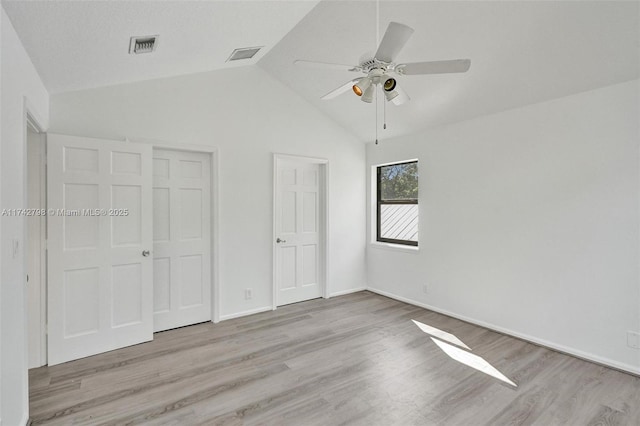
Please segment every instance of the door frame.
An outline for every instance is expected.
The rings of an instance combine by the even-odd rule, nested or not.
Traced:
[[[138,143],[151,144],[154,148],[166,150],[203,153],[209,155],[211,164],[210,188],[211,236],[211,259],[210,263],[211,267],[211,304],[212,322],[217,324],[220,320],[220,314],[221,310],[219,284],[219,258],[218,254],[219,240],[218,236],[219,210],[218,196],[219,192],[219,151],[217,146],[193,144],[185,144],[177,142],[142,138],[125,139],[132,143]]]
[[[320,266],[319,270],[320,282],[320,286],[322,290],[322,298],[329,299],[328,285],[329,269],[329,203],[329,159],[274,153],[273,156],[273,179],[272,183],[273,193],[272,257],[272,310],[277,310],[277,297],[278,295],[276,270],[277,266],[277,245],[276,241],[277,237],[276,220],[278,170],[279,162],[287,160],[299,161],[319,165],[321,174],[320,181],[320,218],[319,223],[321,229],[319,233],[319,241],[322,246],[320,253]]]
[[[47,150],[46,131],[42,121],[28,99],[24,96],[23,103],[23,124],[24,132],[23,155],[23,204],[26,208],[28,204],[29,189],[28,184],[29,159],[28,154],[28,133],[29,129],[40,135],[42,139],[39,143],[41,150],[40,167],[40,183],[41,189],[40,198],[41,206],[46,209],[47,203],[46,154]],[[47,216],[43,214],[40,218],[41,223],[39,240],[41,255],[39,268],[40,272],[40,286],[39,290],[40,306],[39,338],[40,344],[39,362],[40,366],[46,365],[48,361],[47,356],[47,276]],[[23,217],[23,244],[25,248],[23,254],[22,265],[25,289],[24,304],[26,308],[25,321],[28,321],[30,307],[28,302],[27,285],[29,234],[29,226],[27,217]],[[25,342],[29,341],[29,334],[28,323],[25,323]],[[26,350],[30,350],[27,345]]]

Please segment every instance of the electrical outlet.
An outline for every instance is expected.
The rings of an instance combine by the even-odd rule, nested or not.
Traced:
[[[422,289],[422,290],[424,294],[428,294],[429,293],[429,289],[427,284],[423,284]]]
[[[632,348],[636,349],[640,349],[640,333],[631,331],[627,331],[627,345]]]
[[[251,288],[246,288],[245,291],[245,299],[247,300],[251,300],[252,298],[252,293],[253,293]]]

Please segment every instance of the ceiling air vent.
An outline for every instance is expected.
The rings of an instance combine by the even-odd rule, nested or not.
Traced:
[[[227,60],[227,62],[252,58],[263,46],[258,47],[242,48],[235,49]]]
[[[129,54],[135,54],[150,53],[154,51],[156,47],[159,36],[157,35],[153,35],[151,36],[145,36],[131,37],[130,41]]]

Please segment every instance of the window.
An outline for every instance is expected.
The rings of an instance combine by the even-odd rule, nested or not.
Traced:
[[[396,244],[418,246],[418,161],[413,161],[380,166],[377,167],[377,241]]]

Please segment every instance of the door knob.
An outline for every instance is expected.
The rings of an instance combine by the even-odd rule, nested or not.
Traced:
[[[142,254],[144,257],[148,257],[150,253],[150,251],[148,250],[144,250],[142,253]]]
[[[284,243],[287,241],[282,239],[281,239],[278,237],[276,241],[278,243]]]

